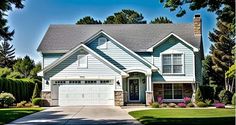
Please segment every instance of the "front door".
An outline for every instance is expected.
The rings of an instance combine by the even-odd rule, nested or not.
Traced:
[[[139,87],[139,79],[129,79],[129,100],[132,101],[139,101],[139,90],[140,92]]]

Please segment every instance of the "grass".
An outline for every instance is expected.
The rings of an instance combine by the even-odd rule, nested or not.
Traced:
[[[235,109],[150,109],[152,110],[147,110],[135,111],[129,112],[129,114],[141,122],[142,124],[149,125],[153,124],[158,125],[234,125],[235,121]]]
[[[2,108],[4,109],[0,109],[0,124],[5,124],[17,119],[22,117],[36,112],[41,111],[44,109],[42,108]]]

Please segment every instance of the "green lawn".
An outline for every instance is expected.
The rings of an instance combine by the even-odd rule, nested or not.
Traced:
[[[4,109],[0,109],[0,124],[3,124],[8,123],[21,117],[31,114],[36,112],[41,111],[44,109],[42,108],[2,108]]]
[[[157,125],[234,125],[235,121],[235,109],[152,109],[150,110],[133,111],[128,113],[142,123],[146,125],[154,124]]]

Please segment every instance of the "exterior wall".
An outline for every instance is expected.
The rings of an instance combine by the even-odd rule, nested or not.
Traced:
[[[194,77],[193,62],[193,53],[192,48],[191,48],[186,45],[181,41],[174,37],[172,37],[167,40],[169,41],[164,42],[160,45],[155,48],[154,49],[153,53],[154,61],[154,65],[158,67],[160,70],[160,72],[154,72],[152,75],[152,81],[155,82],[174,81],[194,81]],[[162,74],[162,65],[161,54],[163,53],[167,53],[171,52],[175,53],[176,51],[178,52],[182,52],[184,55],[184,74],[178,75],[170,74],[172,75],[166,75]]]
[[[44,90],[50,91],[51,89],[51,79],[58,78],[56,79],[71,78],[78,78],[91,79],[91,77],[95,78],[102,78],[106,77],[107,78],[117,80],[115,79],[120,79],[120,74],[115,71],[92,55],[88,53],[88,61],[87,59],[88,65],[87,63],[88,67],[86,68],[79,68],[78,66],[77,55],[81,53],[78,51],[72,55],[46,73],[44,75],[42,82],[43,83],[42,88]],[[47,79],[48,82],[49,80],[49,84],[47,85],[45,84]]]
[[[135,57],[130,53],[126,50],[117,44],[113,41],[107,38],[108,39],[107,44],[107,49],[100,49],[98,46],[98,38],[102,36],[99,36],[99,37],[95,39],[88,44],[88,48],[89,47],[95,51],[97,53],[116,66],[121,69],[124,69],[136,67],[145,69],[149,69],[149,67],[147,65],[143,64],[141,60]]]
[[[115,99],[114,97],[115,101],[115,106],[123,106],[124,104],[124,100],[123,91],[115,91],[114,93]]]
[[[44,53],[43,56],[43,68],[49,65],[53,62],[58,59],[65,54],[61,53],[56,54],[58,53],[53,54],[49,53],[51,54],[47,53]]]
[[[139,53],[135,53],[137,54],[151,63],[152,63],[152,56],[151,58],[152,54],[153,53],[145,52],[137,52]]]
[[[164,89],[163,91],[164,87],[163,89],[163,84],[153,84],[153,88],[154,92],[153,90],[154,100],[157,101],[157,97],[162,96],[160,97],[164,97]],[[193,93],[192,86],[192,84],[188,83],[184,84],[183,85],[183,97],[190,97],[191,98]],[[176,83],[174,84],[178,84],[180,83]]]

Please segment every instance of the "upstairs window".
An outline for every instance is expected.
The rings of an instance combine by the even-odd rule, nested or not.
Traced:
[[[98,48],[103,49],[107,49],[107,39],[104,37],[102,37],[98,39]]]
[[[162,72],[168,74],[168,73],[170,74],[174,74],[183,73],[183,54],[163,54],[162,57]]]
[[[87,62],[88,58],[87,60],[87,55],[78,55],[78,67],[81,68],[87,68]]]

